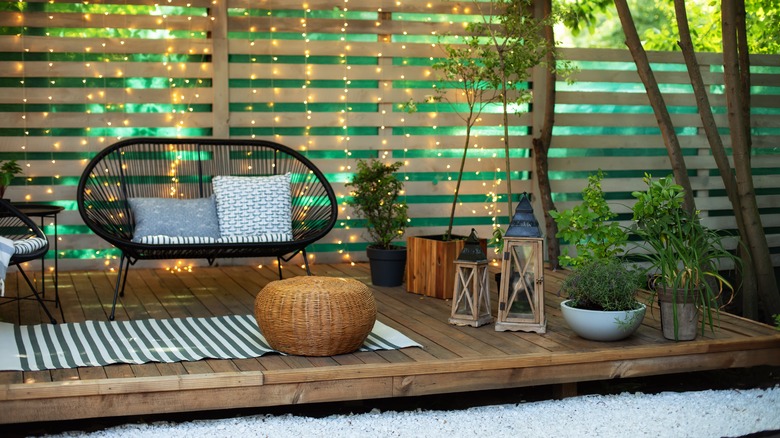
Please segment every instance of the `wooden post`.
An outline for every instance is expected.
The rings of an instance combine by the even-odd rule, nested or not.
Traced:
[[[230,138],[229,87],[228,36],[228,25],[227,2],[214,2],[209,11],[209,16],[214,18],[212,30],[212,60],[213,76],[212,80],[213,96],[213,104],[212,108],[213,122],[212,136],[216,138]]]

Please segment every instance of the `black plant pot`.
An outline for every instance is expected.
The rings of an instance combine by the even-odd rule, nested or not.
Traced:
[[[399,286],[403,283],[407,252],[406,248],[401,246],[394,246],[389,249],[382,249],[369,246],[367,249],[367,254],[369,259],[372,283],[376,286],[391,287]]]

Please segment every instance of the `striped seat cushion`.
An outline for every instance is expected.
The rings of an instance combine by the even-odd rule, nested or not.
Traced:
[[[207,244],[211,244],[216,242],[216,239],[211,237],[193,236],[178,236],[156,235],[154,236],[143,236],[137,239],[138,243],[153,245],[166,245]]]
[[[262,235],[244,236],[224,236],[216,239],[209,237],[175,236],[167,236],[163,235],[153,236],[144,236],[138,239],[138,243],[153,245],[189,245],[223,243],[252,243],[275,242],[291,241],[292,237],[291,233],[267,233]]]
[[[222,236],[216,241],[223,243],[252,243],[273,242],[292,241],[292,234],[288,232],[285,233],[268,233],[260,235],[242,236]]]
[[[15,254],[19,254],[22,255],[26,254],[30,254],[46,246],[47,244],[47,240],[43,238],[36,237],[27,239],[14,241]]]

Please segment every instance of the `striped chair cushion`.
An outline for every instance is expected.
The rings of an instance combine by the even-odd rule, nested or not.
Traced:
[[[217,240],[211,237],[189,236],[175,236],[158,235],[154,236],[143,236],[138,239],[138,243],[153,245],[188,244],[206,244],[215,243]]]
[[[36,237],[23,240],[18,240],[14,241],[15,254],[30,254],[44,247],[47,243],[47,239],[41,238]]]
[[[221,237],[216,241],[223,243],[252,243],[273,242],[292,241],[292,233],[267,233],[262,235],[242,236],[225,236]]]

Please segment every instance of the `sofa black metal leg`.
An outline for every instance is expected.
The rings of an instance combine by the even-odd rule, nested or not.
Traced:
[[[282,257],[278,256],[277,257],[278,273],[280,281],[282,278],[283,280],[282,267]]]
[[[120,297],[124,297],[125,293],[125,288],[127,280],[129,269],[129,267],[131,263],[129,257],[127,260],[127,265],[125,268],[122,280],[122,285],[119,294]]]
[[[301,250],[301,251],[304,261],[306,271],[308,276],[311,276],[312,274],[310,269],[306,251],[305,247],[304,249]]]
[[[123,253],[120,259],[119,269],[116,282],[111,312],[108,320],[113,321],[115,318],[115,310],[119,294],[124,294],[124,288],[126,280],[127,274],[127,270],[129,270],[129,259]]]

